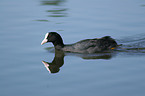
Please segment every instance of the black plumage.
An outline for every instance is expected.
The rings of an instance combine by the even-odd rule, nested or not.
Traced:
[[[78,42],[71,44],[64,44],[62,39],[60,35],[58,33],[54,32],[51,32],[46,34],[44,39],[41,44],[47,43],[48,42],[52,42],[55,48],[55,49],[64,51],[65,52],[70,52],[85,53],[91,53],[104,52],[110,50],[116,49],[118,45],[117,45],[116,41],[109,36],[107,36],[100,38],[88,39],[82,40]]]

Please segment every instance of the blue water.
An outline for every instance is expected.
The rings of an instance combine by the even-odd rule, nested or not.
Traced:
[[[49,96],[47,95],[54,96],[145,96],[145,75],[144,77],[145,71],[145,36],[145,1],[141,0],[1,0],[0,3],[0,52],[0,96]],[[115,39],[118,43],[123,45],[124,50],[118,50],[112,53],[106,54],[75,54],[67,53],[64,57],[58,54],[60,59],[65,61],[64,62],[57,73],[51,73],[47,70],[41,60],[51,63],[54,59],[56,57],[55,53],[50,50],[54,46],[50,43],[42,46],[40,44],[44,37],[45,33],[50,31],[56,31],[62,35],[65,44],[77,42],[77,41],[89,38],[97,38],[102,37],[108,35]],[[129,48],[134,48],[130,50],[125,50]]]

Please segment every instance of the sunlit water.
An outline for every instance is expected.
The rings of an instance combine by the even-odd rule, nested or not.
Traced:
[[[145,96],[145,59],[145,11],[145,1],[141,0],[1,0],[0,3],[0,51],[0,96],[70,96]],[[49,43],[42,46],[40,44],[46,32],[50,31],[57,31],[63,37],[64,43],[68,44],[89,38],[97,38],[109,35],[116,40],[119,44],[122,44],[121,48],[109,53],[87,54],[70,53],[54,52],[53,45]]]

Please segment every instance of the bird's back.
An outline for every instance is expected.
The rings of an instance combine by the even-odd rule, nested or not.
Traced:
[[[78,42],[73,44],[67,45],[62,49],[65,51],[71,52],[84,53],[94,53],[107,50],[117,46],[117,44],[114,39],[113,39],[109,36],[105,36],[105,37],[98,39],[97,38],[93,39],[88,39],[82,40]]]

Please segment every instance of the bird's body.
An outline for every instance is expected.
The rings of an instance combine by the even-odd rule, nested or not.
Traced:
[[[84,53],[93,53],[102,52],[110,50],[117,48],[118,45],[117,45],[116,41],[109,36],[101,37],[103,38],[88,39],[82,40],[73,44],[64,44],[62,39],[60,35],[58,33],[54,32],[51,32],[46,34],[44,39],[41,44],[43,44],[47,42],[52,42],[55,48],[55,49],[64,51],[65,52],[69,52]]]

